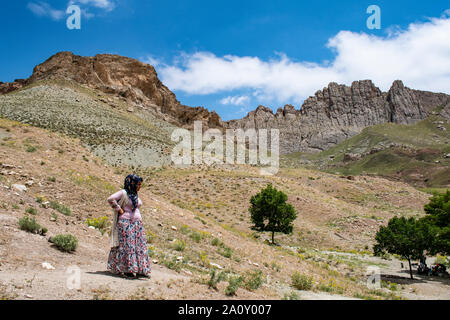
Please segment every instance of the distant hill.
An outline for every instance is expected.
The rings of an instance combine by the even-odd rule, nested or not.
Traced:
[[[304,166],[345,175],[376,174],[392,179],[405,181],[418,187],[431,187],[446,188],[450,187],[450,125],[447,119],[442,116],[442,107],[431,112],[431,116],[413,125],[406,125],[387,123],[366,128],[359,134],[327,150],[316,154],[294,153],[284,156],[282,161],[283,165],[289,167]]]

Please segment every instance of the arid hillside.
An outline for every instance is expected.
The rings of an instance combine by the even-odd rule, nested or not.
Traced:
[[[367,289],[365,273],[368,264],[391,268],[390,262],[372,257],[370,253],[371,240],[376,229],[394,215],[420,216],[429,196],[405,184],[367,176],[349,178],[303,169],[285,169],[274,177],[264,178],[257,174],[256,168],[238,167],[176,169],[171,167],[156,169],[136,169],[146,179],[140,194],[144,204],[143,213],[152,259],[153,274],[150,280],[125,280],[106,273],[106,261],[109,248],[109,236],[87,225],[87,218],[111,217],[106,198],[121,187],[123,178],[132,169],[123,165],[112,166],[83,147],[80,140],[63,134],[5,119],[0,119],[0,200],[0,298],[7,299],[279,299],[312,299],[359,298],[392,299],[404,297],[421,298],[437,295],[443,298],[441,284],[432,292],[417,283],[405,283],[395,292],[386,287],[377,291]],[[267,245],[264,235],[258,235],[249,229],[248,198],[270,182],[288,194],[299,214],[292,236],[275,235],[279,246]],[[48,241],[52,236],[69,233],[75,235],[80,243],[75,253],[62,253]],[[20,231],[18,221],[25,216],[35,219],[40,225],[48,229],[46,236]],[[77,265],[81,271],[81,289],[68,290],[66,268]],[[227,295],[232,279],[239,276],[243,279],[235,295]],[[304,276],[311,284],[299,291],[296,272]],[[213,270],[222,276],[215,289],[210,275]],[[48,270],[41,267],[45,261],[56,269]]]

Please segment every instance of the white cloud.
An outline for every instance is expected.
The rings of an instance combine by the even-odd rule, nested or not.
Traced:
[[[43,17],[49,17],[54,20],[56,21],[60,20],[65,16],[65,12],[62,10],[58,10],[51,7],[48,3],[44,2],[40,2],[36,3],[31,2],[27,4],[27,8],[32,11],[35,15]]]
[[[141,61],[154,67],[162,65],[161,61],[159,59],[155,58],[152,56],[148,55],[148,56],[144,58],[140,58]]]
[[[27,8],[32,11],[35,15],[43,17],[48,17],[53,20],[58,21],[66,17],[66,10],[70,5],[75,4],[81,6],[81,10],[85,18],[91,18],[95,16],[94,14],[89,12],[89,8],[93,7],[99,10],[106,12],[112,11],[115,7],[115,2],[112,0],[69,0],[66,7],[62,10],[55,9],[51,7],[51,5],[46,2],[41,1],[35,2],[30,2],[27,4]]]
[[[418,89],[450,93],[450,25],[449,10],[439,18],[431,18],[425,22],[412,24],[406,29],[390,28],[387,37],[379,37],[367,34],[342,31],[328,41],[327,47],[336,54],[334,61],[322,63],[296,62],[283,54],[279,54],[278,58],[266,61],[256,57],[228,55],[219,57],[209,52],[199,52],[192,54],[183,54],[171,65],[165,65],[158,69],[163,81],[170,89],[183,91],[192,94],[204,95],[241,89],[251,89],[258,100],[296,103],[313,94],[317,90],[327,86],[329,82],[343,83],[348,85],[355,80],[370,79],[383,90],[388,90],[393,81],[397,79],[403,80],[407,86]]]
[[[229,96],[220,100],[220,103],[224,105],[229,105],[242,106],[249,102],[250,101],[250,97],[246,96]]]
[[[77,4],[77,3],[88,6],[92,6],[98,8],[103,9],[106,11],[111,11],[115,8],[115,4],[113,0],[72,0],[68,3],[73,4]]]

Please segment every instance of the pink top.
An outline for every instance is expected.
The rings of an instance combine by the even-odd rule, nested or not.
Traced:
[[[128,204],[123,208],[122,209],[124,210],[124,214],[120,215],[119,218],[120,219],[141,220],[141,216],[140,214],[139,207],[141,207],[142,203],[141,199],[139,197],[138,199],[138,203],[136,208],[134,212],[132,211],[133,205],[131,199],[129,199]],[[122,189],[109,197],[107,200],[111,206],[114,210],[119,211],[120,209],[118,202],[121,198],[123,194],[123,193]]]

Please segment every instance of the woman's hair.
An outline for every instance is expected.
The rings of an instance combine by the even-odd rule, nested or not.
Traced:
[[[139,182],[143,182],[142,178],[134,174],[129,174],[125,179],[124,184],[124,188],[127,193],[128,197],[131,199],[133,207],[133,212],[136,208],[138,203],[138,198],[137,187]]]

